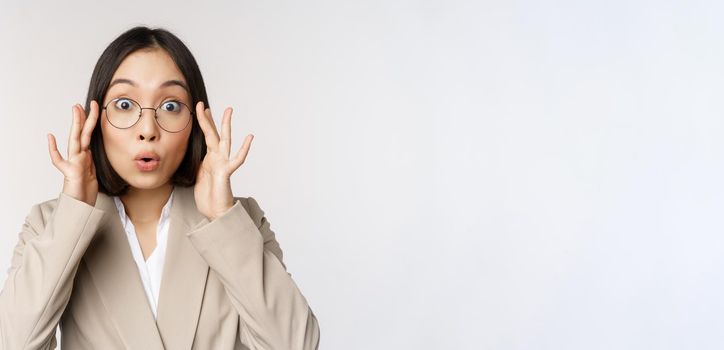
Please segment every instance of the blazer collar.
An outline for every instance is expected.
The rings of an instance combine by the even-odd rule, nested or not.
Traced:
[[[170,210],[170,223],[166,254],[160,288],[156,321],[146,297],[142,282],[130,249],[127,236],[112,197],[99,192],[95,207],[106,212],[99,228],[84,256],[84,260],[105,305],[112,317],[127,348],[162,349],[190,349],[194,338],[209,267],[192,245],[186,234],[205,222],[206,218],[197,210],[194,197],[194,188],[176,186]]]

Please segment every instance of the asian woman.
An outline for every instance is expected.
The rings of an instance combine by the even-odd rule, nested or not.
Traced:
[[[282,250],[262,209],[254,198],[233,196],[230,176],[245,162],[254,135],[248,134],[237,153],[231,154],[231,107],[224,111],[219,132],[212,116],[202,75],[194,57],[182,41],[168,30],[136,27],[121,34],[104,50],[94,69],[84,107],[72,106],[72,122],[66,158],[58,150],[54,134],[47,134],[51,164],[63,174],[64,182],[59,196],[33,206],[22,227],[0,297],[0,344],[2,349],[53,349],[57,346],[56,329],[60,325],[61,349],[317,349],[320,335],[318,321],[284,264]]]

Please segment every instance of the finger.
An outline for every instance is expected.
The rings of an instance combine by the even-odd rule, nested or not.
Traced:
[[[205,141],[208,149],[211,150],[216,150],[218,143],[218,137],[215,136],[215,132],[213,124],[210,123],[204,109],[204,103],[200,101],[196,106],[196,111],[197,119],[202,130],[204,134]]]
[[[79,110],[78,112],[79,107],[77,104],[72,107],[73,115],[73,120],[70,133],[68,145],[68,159],[72,155],[77,154],[80,150],[80,145],[79,140],[83,122]]]
[[[231,146],[231,132],[230,123],[232,112],[233,114],[233,109],[229,107],[225,110],[224,115],[222,119],[222,131],[220,141],[220,151],[228,158],[230,154]]]
[[[254,137],[253,134],[249,134],[245,139],[245,141],[241,149],[240,149],[232,162],[232,172],[239,168],[245,161],[251,145],[252,141]]]
[[[92,133],[96,125],[98,118],[98,110],[99,110],[97,102],[93,99],[90,104],[90,114],[87,119],[83,127],[80,140],[80,150],[87,150],[89,146],[91,138]]]
[[[51,134],[47,134],[49,155],[54,166],[60,170],[60,165],[63,161],[63,159],[59,151],[58,152],[56,141],[54,135]]]
[[[215,135],[217,140],[219,140],[220,139],[217,126],[216,127],[215,121],[210,110],[210,108],[206,108],[204,111],[207,116],[209,121],[212,126],[213,132]]]
[[[96,176],[96,172],[95,163],[96,162],[92,161],[90,163],[90,174],[95,177]],[[91,156],[91,161],[92,159],[92,154]]]

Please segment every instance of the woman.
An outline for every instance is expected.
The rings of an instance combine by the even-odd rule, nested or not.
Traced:
[[[85,109],[74,105],[67,159],[58,152],[54,135],[47,135],[51,162],[65,177],[59,197],[33,206],[23,225],[0,298],[0,349],[52,349],[56,347],[55,327],[60,324],[62,349],[317,349],[319,341],[319,322],[283,264],[282,253],[263,211],[252,197],[233,197],[230,182],[231,174],[244,163],[254,135],[248,135],[237,155],[230,157],[231,108],[225,110],[219,135],[210,111],[204,83],[196,62],[187,47],[174,35],[162,29],[136,27],[122,34],[105,49],[92,74]]]

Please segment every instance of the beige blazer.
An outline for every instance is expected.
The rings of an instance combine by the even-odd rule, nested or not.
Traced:
[[[34,205],[22,226],[0,298],[0,350],[56,348],[55,329],[60,324],[62,349],[142,349],[146,350],[211,349],[317,349],[320,335],[317,319],[283,263],[281,249],[263,211],[252,197],[235,197],[235,205],[222,216],[210,221],[197,210],[192,187],[176,187],[171,209],[167,252],[155,321],[113,199],[100,192],[94,207],[61,193],[58,198]]]

